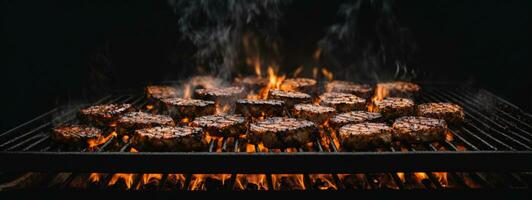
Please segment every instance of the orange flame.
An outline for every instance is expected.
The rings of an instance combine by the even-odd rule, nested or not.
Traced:
[[[226,180],[231,177],[231,174],[194,174],[191,179],[190,185],[189,186],[189,190],[206,190],[205,182],[207,179],[208,178],[218,180],[220,180],[222,185],[225,185],[225,180]]]
[[[89,139],[87,140],[88,148],[89,150],[93,150],[98,146],[105,143],[111,139],[117,136],[117,133],[113,131],[113,132],[108,135],[108,136],[101,138],[93,139]]]
[[[319,60],[321,56],[321,52],[322,52],[321,48],[317,48],[313,54],[313,58],[316,60]]]
[[[92,183],[97,183],[99,182],[101,178],[101,174],[99,173],[91,173],[89,177],[89,181]]]
[[[280,76],[277,74],[272,66],[269,66],[268,69],[268,78],[269,82],[268,85],[260,90],[260,94],[259,95],[260,99],[267,99],[268,97],[268,93],[270,89],[279,89],[282,83],[285,79],[285,75],[281,76]]]
[[[256,186],[257,191],[258,190],[268,190],[266,175],[264,174],[238,174],[235,180],[235,186],[236,188],[241,190],[245,190],[249,184],[253,184],[250,186]]]
[[[113,175],[108,184],[108,186],[112,186],[116,184],[119,180],[123,180],[125,184],[127,189],[130,189],[133,183],[134,179],[134,174],[117,173]]]
[[[228,113],[231,109],[231,105],[229,104],[224,104],[222,105],[217,103],[215,106],[216,108],[215,114],[221,114]]]
[[[309,176],[312,183],[318,187],[315,187],[319,190],[328,190],[333,189],[331,190],[336,190],[338,189],[336,185],[333,182],[333,176],[330,174],[310,174]]]
[[[183,85],[184,89],[183,87],[183,98],[191,98],[192,94],[192,85],[189,83],[187,83]]]
[[[303,69],[303,65],[302,65],[297,68],[296,69],[293,73],[293,77],[298,77],[300,73],[301,73]]]
[[[313,77],[315,79],[317,79],[319,70],[318,67],[314,67],[312,71]]]
[[[322,74],[328,79],[326,80],[332,81],[333,79],[333,73],[326,69],[327,68],[322,68]]]
[[[444,187],[450,186],[449,185],[447,177],[448,173],[446,172],[433,172],[432,174],[437,178],[439,183]]]

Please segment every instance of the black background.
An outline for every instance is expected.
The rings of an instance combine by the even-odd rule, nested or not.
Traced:
[[[176,23],[176,16],[164,1],[12,1],[2,1],[2,52],[1,66],[3,93],[3,112],[0,130],[8,129],[58,105],[70,102],[74,103],[99,96],[111,89],[133,87],[164,79],[175,79],[185,77],[193,70],[188,60],[182,59],[190,56],[190,47],[178,41],[179,35]],[[409,29],[418,47],[416,57],[428,79],[434,81],[456,81],[487,89],[507,99],[528,111],[532,111],[532,80],[529,60],[530,48],[530,31],[529,14],[532,1],[397,1],[394,8],[396,16],[400,23]],[[296,1],[283,8],[285,15],[279,31],[283,39],[282,52],[288,63],[297,63],[299,57],[312,54],[316,47],[316,41],[323,37],[326,27],[338,21],[337,10],[342,1]],[[104,52],[111,56],[106,60],[97,56]]]

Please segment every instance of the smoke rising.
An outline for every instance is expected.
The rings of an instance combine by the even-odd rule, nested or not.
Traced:
[[[192,43],[195,48],[194,58],[199,66],[207,67],[212,74],[223,79],[229,78],[237,67],[241,66],[244,62],[247,53],[243,50],[243,38],[251,36],[258,40],[259,51],[270,52],[264,55],[273,56],[267,60],[275,60],[276,45],[278,45],[278,38],[277,30],[278,24],[281,18],[281,6],[288,1],[272,0],[238,1],[234,0],[221,1],[217,0],[200,0],[196,1],[178,0],[169,0],[169,3],[173,8],[178,17],[178,26],[182,40]]]
[[[349,3],[345,3],[340,6],[338,13],[341,18],[339,22],[329,27],[325,36],[319,43],[319,45],[323,52],[321,61],[325,65],[342,71],[338,75],[350,76],[344,78],[355,79],[361,81],[378,81],[394,79],[411,79],[416,77],[416,73],[412,65],[412,55],[415,49],[415,45],[409,36],[408,29],[401,27],[393,13],[393,1],[383,0],[358,0]]]

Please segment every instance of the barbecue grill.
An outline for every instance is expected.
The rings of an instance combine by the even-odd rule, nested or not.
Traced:
[[[319,137],[310,145],[298,148],[274,150],[266,150],[261,146],[248,144],[240,137],[215,138],[210,140],[208,151],[202,152],[133,152],[129,143],[113,136],[95,149],[85,149],[81,152],[67,151],[50,139],[50,129],[56,125],[78,123],[76,113],[80,108],[91,104],[77,106],[69,109],[55,108],[0,135],[0,160],[7,161],[0,164],[0,172],[33,172],[37,174],[46,173],[50,177],[40,187],[55,187],[66,188],[82,179],[88,182],[90,173],[98,175],[97,188],[104,189],[117,177],[115,173],[131,175],[131,182],[126,189],[145,188],[146,181],[156,176],[157,184],[150,189],[162,190],[166,182],[176,176],[182,177],[183,186],[179,189],[186,190],[197,184],[198,177],[203,178],[202,189],[234,189],[236,184],[242,184],[238,177],[261,174],[268,189],[275,189],[274,182],[284,175],[301,177],[303,188],[309,190],[317,189],[323,176],[328,177],[336,189],[368,189],[389,188],[402,189],[417,188],[408,178],[420,181],[417,185],[421,188],[501,188],[527,189],[531,183],[532,159],[532,116],[505,100],[483,89],[474,89],[435,84],[422,84],[423,89],[415,103],[434,102],[453,102],[463,106],[466,115],[464,124],[450,126],[451,133],[446,141],[420,144],[403,144],[395,143],[388,148],[381,148],[370,151],[340,152],[334,141],[334,134],[325,132],[325,139]],[[112,103],[131,103],[138,109],[146,111],[149,107],[144,95],[136,90],[110,94],[90,104]],[[222,178],[222,183],[210,184],[205,174],[214,174]],[[361,186],[355,186],[345,177],[350,177],[363,182]],[[445,182],[440,181],[445,176]]]

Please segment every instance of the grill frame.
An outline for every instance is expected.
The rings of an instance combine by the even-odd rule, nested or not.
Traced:
[[[473,90],[460,88],[461,92],[456,92],[444,87],[423,85],[423,94],[420,98],[422,103],[433,100],[443,100],[458,103],[464,106],[468,120],[477,122],[457,129],[460,133],[453,131],[454,135],[469,145],[473,151],[429,151],[437,149],[430,144],[423,144],[428,151],[411,151],[405,152],[392,149],[386,152],[336,152],[333,144],[333,152],[271,152],[267,153],[221,152],[141,152],[135,153],[123,152],[128,146],[122,147],[122,152],[103,152],[105,148],[111,141],[103,145],[99,152],[50,152],[51,146],[38,151],[26,151],[47,140],[44,129],[54,123],[46,119],[61,110],[57,107],[0,135],[0,160],[9,160],[0,166],[0,171],[75,172],[127,172],[148,173],[152,172],[163,173],[181,172],[188,173],[324,173],[382,172],[399,171],[405,172],[426,171],[446,171],[450,172],[477,171],[509,172],[532,171],[532,155],[531,133],[532,127],[524,120],[532,120],[532,116],[505,100],[485,90]],[[500,113],[501,121],[495,121],[486,113],[481,110],[478,98],[463,97],[469,95],[481,94],[495,103],[490,105],[495,113]],[[105,97],[94,103],[114,101],[131,101],[135,104],[146,104],[141,95],[128,95],[118,94]],[[58,118],[75,120],[75,112],[80,106],[71,109]],[[16,142],[6,141],[6,137],[19,132],[24,133],[11,138]],[[491,129],[495,133],[487,133],[484,128]],[[470,142],[471,139],[477,139],[480,143]],[[516,126],[505,127],[512,123]],[[515,117],[511,112],[518,113]],[[467,140],[464,135],[470,135]],[[58,122],[65,123],[65,119]],[[502,128],[509,130],[503,132]],[[318,148],[322,150],[318,142]]]

